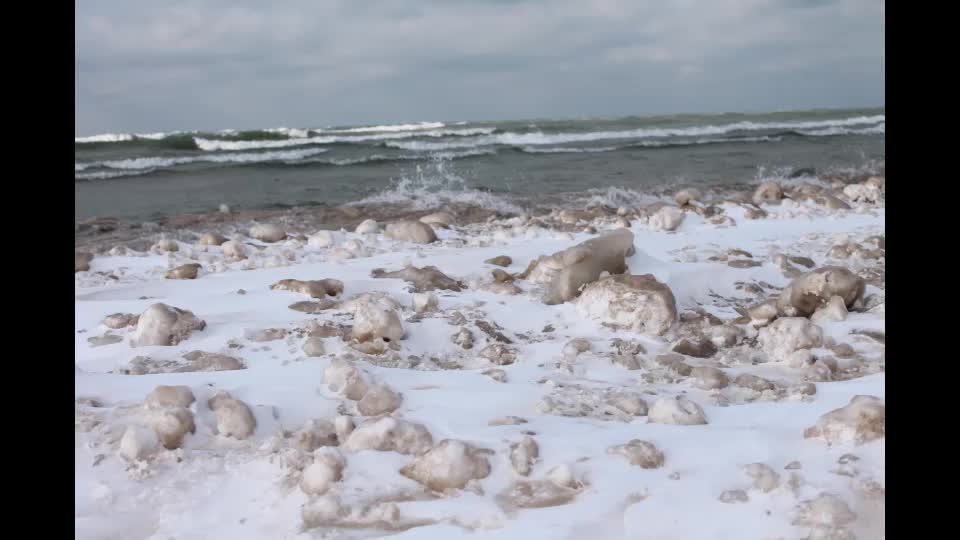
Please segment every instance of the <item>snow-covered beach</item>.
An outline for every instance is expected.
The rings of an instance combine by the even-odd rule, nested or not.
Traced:
[[[598,207],[461,222],[457,213],[423,213],[414,224],[365,222],[341,231],[302,230],[281,216],[266,222],[204,223],[150,238],[150,249],[108,246],[77,257],[75,296],[76,537],[88,539],[344,538],[705,539],[883,538],[884,533],[885,179],[874,177],[852,181],[791,181],[759,185],[754,192],[684,191],[644,207]],[[574,249],[593,238],[617,239]]]

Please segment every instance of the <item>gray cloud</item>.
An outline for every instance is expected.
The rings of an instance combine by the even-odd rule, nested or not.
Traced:
[[[76,131],[79,135],[105,132],[303,126],[427,120],[459,120],[883,105],[884,97],[884,4],[882,0],[658,0],[482,0],[459,2],[399,0],[345,0],[268,2],[204,0],[147,3],[97,0],[76,5]]]

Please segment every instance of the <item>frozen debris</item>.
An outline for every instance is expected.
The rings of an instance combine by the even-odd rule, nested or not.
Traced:
[[[587,286],[576,302],[578,312],[583,316],[598,320],[613,327],[661,335],[671,328],[677,319],[677,311],[675,298],[669,287],[658,281],[651,274],[639,275],[624,275],[610,276]]]
[[[559,486],[549,480],[535,480],[531,481],[521,481],[514,483],[497,496],[497,503],[506,510],[533,508],[544,508],[562,505],[571,502],[580,491],[578,488]]]
[[[366,219],[358,225],[355,230],[355,233],[360,234],[376,234],[379,230],[379,224],[376,220],[370,219]]]
[[[399,241],[405,241],[422,244],[430,243],[436,241],[437,237],[433,229],[429,224],[419,221],[404,221],[406,220],[386,224],[384,235],[388,238]]]
[[[394,451],[404,454],[416,455],[428,451],[433,445],[433,440],[431,435],[423,425],[389,417],[370,418],[353,430],[341,445],[342,449],[354,451],[365,450]]]
[[[693,339],[695,340],[683,339],[675,344],[672,350],[677,353],[697,358],[709,358],[715,355],[718,350],[711,340],[705,338]]]
[[[775,361],[787,361],[798,351],[807,350],[821,346],[823,342],[822,329],[804,317],[785,317],[778,319],[769,325],[760,329],[757,341],[764,351]]]
[[[87,342],[90,343],[91,347],[96,347],[114,344],[123,341],[123,338],[120,336],[109,334],[101,336],[94,336],[87,338]]]
[[[437,311],[438,307],[438,299],[435,293],[430,292],[425,293],[414,293],[412,296],[412,308],[417,313],[424,313]]]
[[[699,202],[703,200],[702,192],[696,188],[688,188],[678,191],[674,196],[674,201],[681,207],[689,204],[692,202]]]
[[[737,489],[738,490],[727,490],[722,492],[718,498],[719,501],[727,504],[738,503],[745,503],[749,501],[749,497],[745,491]]]
[[[619,229],[612,232],[584,242],[567,249],[548,256],[542,256],[532,262],[519,277],[547,286],[543,300],[547,304],[558,304],[577,298],[582,287],[599,279],[602,273],[621,274],[627,271],[625,258],[634,253],[633,234],[627,229]]]
[[[192,312],[174,307],[161,303],[156,303],[147,308],[139,317],[135,333],[131,340],[131,346],[135,347],[159,345],[164,346],[176,345],[190,336],[193,331],[203,330],[207,324],[195,316]]]
[[[197,263],[190,263],[178,266],[165,273],[165,279],[196,279],[201,268],[201,265]]]
[[[134,425],[127,427],[119,443],[118,454],[123,458],[129,461],[135,461],[145,459],[155,451],[159,443],[159,440],[154,430],[145,427]]]
[[[685,358],[681,355],[672,353],[661,355],[657,355],[655,358],[655,363],[666,368],[670,371],[681,376],[689,376],[692,372],[692,367],[685,362]]]
[[[645,400],[638,393],[629,391],[618,391],[608,395],[607,403],[619,410],[633,416],[644,416],[648,414],[648,406]]]
[[[425,215],[418,220],[433,227],[449,228],[453,225],[455,221],[453,216],[446,212],[441,211]]]
[[[322,420],[308,420],[301,429],[293,433],[291,440],[292,447],[309,452],[321,447],[328,446],[335,446],[339,444],[339,439],[336,428],[333,422]]]
[[[682,223],[686,214],[680,209],[673,206],[664,206],[650,216],[648,223],[651,229],[655,231],[675,231]]]
[[[205,246],[220,246],[228,240],[218,232],[214,231],[209,231],[200,236],[197,242],[197,244]]]
[[[339,497],[332,495],[324,495],[309,500],[301,509],[301,519],[305,529],[310,529],[320,527],[333,527],[338,525],[348,516],[350,512],[349,508],[342,503]]]
[[[341,395],[352,400],[359,400],[363,398],[371,384],[368,380],[369,376],[357,368],[348,360],[341,358],[333,358],[323,373],[323,381],[330,391]]]
[[[883,189],[880,188],[885,184],[878,182],[871,183],[865,182],[860,184],[851,184],[844,187],[843,194],[853,202],[858,202],[877,203],[883,200]]]
[[[513,262],[511,257],[505,255],[501,255],[484,261],[485,264],[490,264],[503,267],[509,267]]]
[[[613,446],[607,449],[609,454],[622,456],[628,460],[631,465],[635,465],[645,469],[656,469],[664,466],[664,454],[652,443],[643,440],[633,439],[627,443]]]
[[[795,509],[795,516],[791,524],[798,526],[829,529],[840,528],[850,523],[856,519],[856,515],[851,510],[845,501],[836,495],[828,493],[822,493],[815,498],[800,502]]]
[[[366,416],[376,416],[393,412],[402,404],[402,396],[384,384],[376,384],[369,387],[357,404],[359,412]]]
[[[498,382],[503,383],[507,382],[507,374],[504,370],[500,369],[487,369],[482,372],[482,374]]]
[[[489,426],[495,426],[514,425],[525,424],[529,422],[525,419],[520,417],[514,416],[507,416],[503,417],[498,417],[490,420],[488,423]]]
[[[694,367],[691,371],[691,376],[694,380],[694,385],[698,388],[708,390],[724,388],[729,385],[729,378],[723,371],[717,368],[708,366]]]
[[[344,305],[354,316],[352,336],[358,343],[362,343],[378,339],[388,342],[401,340],[404,336],[404,329],[397,311],[393,306],[395,301],[373,296],[362,296],[352,300]]]
[[[268,243],[273,243],[278,242],[287,238],[287,235],[283,229],[276,225],[272,224],[257,224],[249,229],[249,236],[260,241]]]
[[[776,300],[769,300],[749,307],[745,310],[747,315],[750,319],[748,322],[755,326],[763,326],[768,324],[774,320],[778,315]]]
[[[400,474],[416,481],[435,491],[441,492],[450,489],[462,489],[470,480],[486,478],[491,470],[489,462],[477,449],[461,441],[446,439],[441,441],[433,448],[400,470]]]
[[[767,465],[762,463],[754,463],[745,466],[744,469],[747,475],[753,479],[753,487],[764,492],[769,492],[780,486],[780,475]]]
[[[328,279],[304,281],[293,279],[284,279],[270,286],[270,290],[285,290],[305,294],[312,298],[320,299],[324,299],[328,296],[338,296],[342,294],[344,290],[344,285],[342,281],[335,279]]]
[[[496,365],[508,365],[513,364],[517,359],[517,353],[501,343],[492,343],[480,351],[480,355]]]
[[[343,444],[354,430],[355,426],[352,416],[340,415],[334,418],[334,427],[339,444]]]
[[[752,374],[748,374],[744,373],[737,376],[734,380],[734,384],[741,387],[750,389],[756,392],[773,391],[776,389],[776,385],[772,381]]]
[[[323,339],[318,337],[308,337],[302,345],[302,350],[305,355],[309,357],[315,357],[322,356],[326,353]]]
[[[374,269],[371,273],[372,277],[380,279],[401,279],[410,283],[414,292],[421,293],[436,290],[450,290],[456,292],[462,291],[465,287],[462,283],[448,276],[432,265],[420,268],[408,264],[403,270],[388,272],[382,269]]]
[[[300,301],[289,305],[288,308],[292,310],[311,314],[315,314],[327,310],[338,307],[337,302],[328,298],[323,298],[318,301]]]
[[[227,258],[235,260],[247,259],[247,250],[245,245],[241,242],[235,240],[231,240],[221,244],[221,248],[223,255]]]
[[[159,385],[147,395],[144,401],[144,405],[148,408],[152,409],[173,408],[187,408],[196,400],[190,387],[181,385],[175,386]]]
[[[678,396],[674,398],[661,398],[656,400],[649,410],[648,415],[648,422],[652,423],[686,425],[700,425],[708,423],[703,410],[697,403],[682,397]]]
[[[817,423],[804,431],[804,438],[821,438],[830,445],[851,443],[859,445],[881,438],[885,436],[885,406],[881,400],[874,396],[858,395],[853,397],[847,405],[824,414],[818,419]]]
[[[864,280],[846,268],[834,266],[827,266],[804,274],[797,278],[782,291],[777,301],[778,311],[780,315],[791,317],[809,317],[819,308],[827,303],[833,296],[840,296],[847,308],[852,308],[857,301],[862,299],[865,291],[865,284]]]
[[[342,479],[342,474],[346,464],[341,454],[334,448],[323,448],[314,452],[314,460],[312,464],[306,467],[303,471],[300,483],[301,490],[308,495],[320,495],[326,493],[334,483]]]
[[[285,338],[288,334],[287,330],[280,328],[267,328],[265,329],[245,330],[245,338],[254,342],[266,342],[279,340]]]
[[[111,329],[121,329],[129,326],[133,326],[137,324],[139,319],[138,315],[131,313],[115,313],[105,317],[100,323]]]
[[[784,196],[783,191],[779,184],[771,181],[767,181],[759,185],[755,191],[752,198],[753,201],[757,206],[767,202],[778,202],[783,199]]]
[[[220,435],[226,437],[231,437],[242,440],[247,438],[254,433],[257,424],[254,416],[247,404],[234,398],[227,392],[221,391],[208,401],[208,406],[215,414],[217,422],[217,430]]]
[[[510,458],[511,464],[515,472],[523,476],[529,476],[533,465],[539,456],[539,447],[536,441],[530,436],[525,436],[521,441],[510,445]]]
[[[75,272],[88,271],[90,268],[90,262],[93,260],[94,256],[93,254],[85,252],[75,252]]]
[[[195,350],[187,353],[182,356],[185,359],[190,362],[190,365],[177,369],[176,372],[224,371],[245,369],[245,365],[239,359],[226,355]]]

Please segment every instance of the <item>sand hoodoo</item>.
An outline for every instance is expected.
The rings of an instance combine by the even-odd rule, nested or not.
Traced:
[[[545,286],[543,301],[547,304],[559,304],[578,297],[582,287],[599,279],[602,273],[621,274],[627,271],[625,259],[636,251],[633,245],[633,233],[626,229],[620,229],[548,256],[542,256],[532,262],[520,277]]]

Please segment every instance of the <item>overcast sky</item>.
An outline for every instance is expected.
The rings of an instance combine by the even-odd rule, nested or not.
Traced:
[[[126,0],[87,0],[76,3],[75,134],[265,127],[308,127],[435,120],[472,120],[872,106],[884,105],[884,2],[880,0],[458,0],[210,0],[131,2]]]

